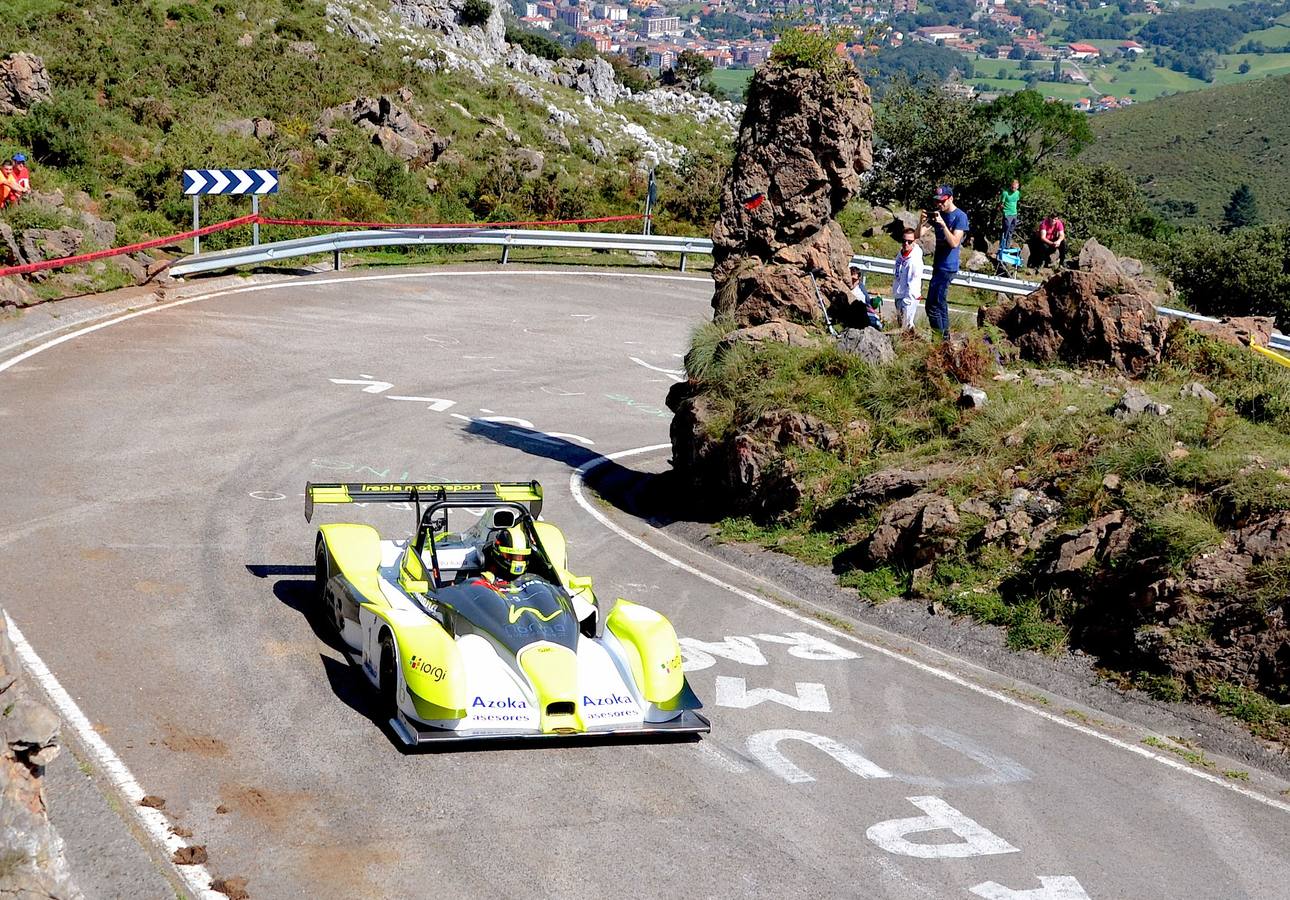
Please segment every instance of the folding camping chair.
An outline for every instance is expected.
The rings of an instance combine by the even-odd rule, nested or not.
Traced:
[[[995,258],[995,268],[994,275],[1002,277],[1015,278],[1019,269],[1023,267],[1020,248],[1009,247],[1000,249]]]

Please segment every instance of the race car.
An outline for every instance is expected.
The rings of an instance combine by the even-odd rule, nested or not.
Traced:
[[[416,517],[410,538],[384,541],[370,524],[321,524],[315,543],[316,598],[321,616],[331,624],[357,667],[376,689],[392,732],[407,746],[451,740],[709,732],[710,725],[684,675],[679,645],[672,624],[658,612],[620,597],[608,612],[592,590],[592,580],[569,573],[565,537],[558,527],[541,519],[542,489],[537,481],[497,483],[359,483],[306,485],[305,516],[311,522],[316,503],[404,503]]]

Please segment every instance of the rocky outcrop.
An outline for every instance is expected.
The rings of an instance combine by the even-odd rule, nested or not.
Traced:
[[[852,250],[835,217],[859,188],[862,174],[872,167],[872,112],[867,88],[853,70],[837,78],[816,70],[790,70],[769,62],[753,76],[736,146],[735,159],[722,187],[720,216],[713,229],[715,294],[713,304],[718,314],[729,315],[741,326],[780,320],[809,324],[821,318],[809,272],[818,269],[817,284],[827,304],[844,311],[852,301],[846,276]]]
[[[73,883],[64,855],[62,840],[48,820],[42,786],[44,768],[58,755],[59,720],[55,714],[32,696],[11,643],[5,618],[0,614],[0,705],[5,710],[0,722],[0,866],[0,897],[75,899],[83,896]]]
[[[746,344],[756,347],[768,343],[786,344],[790,346],[810,347],[819,346],[820,338],[801,325],[789,322],[774,321],[763,324],[734,330],[723,337],[720,342],[718,352],[725,352],[737,344]]]
[[[1042,492],[1016,487],[1006,499],[991,503],[979,500],[965,501],[959,508],[961,512],[983,516],[987,521],[978,538],[979,543],[1002,547],[1018,557],[1029,551],[1038,550],[1056,527],[1062,507],[1060,503]]]
[[[1134,282],[1114,274],[1083,271],[1061,271],[1032,293],[978,311],[978,323],[999,327],[1017,347],[1024,358],[1043,363],[1096,361],[1106,363],[1132,376],[1139,376],[1160,359],[1167,331],[1166,323],[1155,311],[1152,298]]]
[[[0,115],[24,114],[34,104],[51,99],[51,82],[41,58],[24,52],[10,54],[0,62]]]
[[[929,564],[955,546],[960,525],[959,515],[952,501],[938,494],[923,492],[894,502],[885,509],[874,531],[862,546],[862,557],[873,566],[893,564],[915,569]]]
[[[820,515],[821,525],[828,528],[838,528],[858,519],[886,503],[907,497],[919,492],[932,483],[948,477],[955,471],[951,465],[935,464],[916,470],[898,468],[886,469],[870,474],[857,483],[841,498]]]
[[[349,103],[326,109],[315,125],[316,137],[323,142],[329,142],[336,134],[335,123],[348,122],[369,133],[373,143],[397,158],[416,166],[432,163],[448,148],[451,139],[440,135],[419,122],[403,108],[395,105],[387,95],[377,98],[359,97]]]
[[[1081,529],[1065,532],[1052,542],[1049,559],[1044,570],[1048,575],[1059,576],[1075,574],[1092,562],[1113,559],[1119,556],[1127,549],[1136,529],[1135,522],[1122,510],[1116,510],[1093,520]]]
[[[1154,400],[1141,389],[1130,387],[1125,392],[1112,410],[1112,416],[1124,422],[1143,415],[1161,417],[1167,416],[1171,410],[1171,406]]]
[[[1216,550],[1202,554],[1188,563],[1179,577],[1167,577],[1148,586],[1139,601],[1148,623],[1136,631],[1137,650],[1162,664],[1169,672],[1201,690],[1211,681],[1229,681],[1257,690],[1284,695],[1290,685],[1290,624],[1287,607],[1290,597],[1285,588],[1285,574],[1290,564],[1290,512],[1284,512],[1230,533]]]
[[[1246,316],[1244,317],[1222,317],[1213,322],[1198,320],[1188,320],[1187,326],[1204,335],[1235,346],[1248,346],[1251,342],[1266,347],[1274,331],[1275,321],[1271,316]]]
[[[767,519],[796,508],[802,499],[802,486],[795,464],[784,455],[788,448],[815,449],[836,452],[842,444],[838,431],[812,416],[784,409],[770,411],[725,437],[713,435],[713,424],[721,419],[719,405],[686,384],[679,384],[669,393],[668,404],[675,414],[671,426],[673,465],[692,498],[701,500],[709,513],[741,513]]]

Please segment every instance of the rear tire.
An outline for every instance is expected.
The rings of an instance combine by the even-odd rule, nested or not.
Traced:
[[[395,718],[398,712],[397,691],[397,659],[392,639],[387,635],[381,638],[378,693],[379,699],[379,713],[384,721]]]

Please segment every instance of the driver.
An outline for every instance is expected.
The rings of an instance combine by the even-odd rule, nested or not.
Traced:
[[[495,530],[484,551],[485,572],[500,581],[510,581],[524,574],[527,570],[530,549],[526,535],[520,526],[516,525],[508,528]]]

